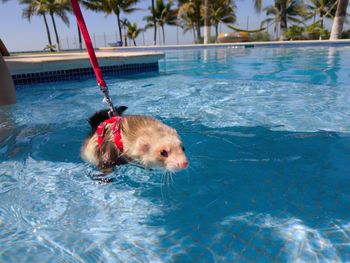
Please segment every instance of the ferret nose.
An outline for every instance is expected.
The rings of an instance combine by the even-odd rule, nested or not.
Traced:
[[[179,164],[180,167],[183,168],[187,168],[189,163],[188,163],[187,159],[186,161],[184,161],[180,163]]]

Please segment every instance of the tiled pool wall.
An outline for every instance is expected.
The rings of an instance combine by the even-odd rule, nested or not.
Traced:
[[[34,84],[50,82],[55,82],[76,80],[80,80],[84,79],[88,77],[94,77],[94,71],[90,66],[85,68],[80,68],[70,69],[51,71],[30,73],[20,74],[16,74],[12,75],[13,80],[16,86],[16,87],[29,85]],[[101,69],[104,76],[122,76],[141,73],[150,72],[159,72],[159,67],[158,62],[153,62],[149,63],[127,64],[121,65],[101,66]]]

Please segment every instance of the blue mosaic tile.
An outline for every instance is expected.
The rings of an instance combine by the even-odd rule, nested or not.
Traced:
[[[92,68],[79,68],[77,69],[61,70],[45,72],[32,73],[22,74],[18,74],[12,75],[13,80],[16,86],[35,84],[39,83],[52,82],[66,81],[73,80],[78,80],[83,79],[87,77],[95,77],[94,72]],[[157,61],[152,63],[137,64],[119,65],[105,66],[101,67],[102,72],[104,76],[122,76],[141,73],[159,71],[159,66]]]

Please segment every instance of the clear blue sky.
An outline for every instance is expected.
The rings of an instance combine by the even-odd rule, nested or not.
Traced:
[[[0,36],[10,51],[42,50],[47,43],[47,37],[42,17],[33,17],[30,23],[25,19],[22,18],[22,12],[23,6],[19,5],[17,0],[10,0],[4,4],[0,4]],[[117,22],[115,15],[106,16],[102,13],[96,13],[82,9],[89,30],[91,35],[95,34],[97,45],[102,47],[104,40],[104,34],[106,34],[107,42],[116,42]],[[246,28],[247,22],[247,18],[249,15],[249,29],[260,28],[260,22],[265,18],[264,14],[259,15],[254,11],[253,0],[236,0],[237,9],[236,13],[237,17],[236,27]],[[69,28],[65,25],[57,18],[58,29],[63,47],[67,46],[67,38],[71,48],[77,33],[75,18],[69,14],[70,24]],[[127,17],[129,21],[138,23],[140,27],[144,27],[143,17],[149,14],[147,9],[150,4],[150,0],[141,0],[137,6],[145,11],[138,11],[132,14],[122,15],[122,17]],[[177,36],[176,27],[166,27],[166,44],[176,44],[177,40]],[[184,35],[179,28],[179,43],[192,43],[193,37],[191,32]],[[146,45],[152,44],[153,35],[153,30],[149,29],[144,35]],[[271,5],[273,0],[263,0],[264,6]],[[49,21],[53,43],[55,42],[51,21]],[[143,44],[143,40],[142,35],[136,40],[139,45]],[[221,31],[226,32],[231,32],[225,26],[221,26]],[[328,27],[331,23],[327,23]]]

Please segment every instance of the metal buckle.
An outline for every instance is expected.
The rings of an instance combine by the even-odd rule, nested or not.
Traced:
[[[98,85],[100,89],[104,95],[104,97],[103,102],[107,103],[110,109],[108,112],[109,119],[115,116],[117,116],[116,112],[113,105],[112,101],[109,96],[109,91],[107,86],[105,87],[101,86],[99,82]]]
[[[115,117],[116,116],[115,111],[114,112],[111,108],[108,112],[109,119],[110,118]]]

